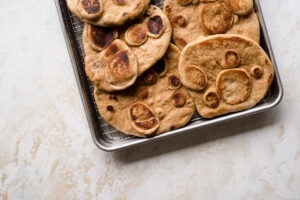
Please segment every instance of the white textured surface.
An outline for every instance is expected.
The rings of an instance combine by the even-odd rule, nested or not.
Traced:
[[[268,112],[199,131],[201,133],[178,137],[117,153],[106,153],[97,149],[92,141],[72,70],[53,0],[41,1],[28,0],[26,1],[1,1],[0,24],[0,159],[0,199],[8,200],[25,199],[152,199],[286,199],[300,199],[300,63],[300,2],[296,0],[261,0],[265,18],[285,89],[285,97],[279,107]]]

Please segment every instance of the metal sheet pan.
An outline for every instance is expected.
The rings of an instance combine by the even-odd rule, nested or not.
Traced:
[[[195,131],[208,126],[243,117],[271,109],[280,103],[283,96],[283,90],[276,63],[260,6],[259,0],[254,0],[255,5],[255,9],[258,14],[261,27],[261,45],[270,57],[275,69],[275,78],[267,94],[261,102],[256,106],[248,110],[229,114],[212,119],[203,119],[198,114],[194,114],[191,121],[184,127],[176,130],[170,131],[161,135],[152,138],[142,139],[126,135],[112,127],[103,120],[99,113],[93,97],[93,85],[86,76],[84,69],[84,52],[82,42],[83,23],[70,13],[67,7],[66,0],[55,0],[55,2],[64,35],[69,53],[77,83],[83,104],[93,140],[97,147],[105,151],[114,151],[162,139],[192,131]],[[153,0],[152,3],[162,7],[164,0]]]

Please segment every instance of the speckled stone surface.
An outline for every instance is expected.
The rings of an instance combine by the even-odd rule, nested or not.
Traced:
[[[96,148],[92,141],[83,108],[75,81],[65,43],[53,1],[1,1],[0,24],[0,160],[0,199],[7,200],[30,199],[94,199],[109,200],[132,199],[164,199],[223,199],[300,199],[300,63],[300,2],[296,0],[261,0],[263,11],[285,90],[285,96],[279,107],[264,113],[201,130],[197,133],[181,136],[116,153],[106,153]]]

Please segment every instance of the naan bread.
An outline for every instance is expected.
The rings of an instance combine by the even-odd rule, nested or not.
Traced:
[[[119,39],[118,44],[122,43],[122,47],[127,49],[128,58],[132,57],[130,65],[134,66],[136,65],[134,60],[137,60],[137,64],[138,70],[131,71],[138,74],[136,75],[139,76],[145,71],[151,67],[164,56],[170,42],[172,29],[169,20],[157,6],[151,5],[146,13],[142,18],[122,27],[116,28],[97,27],[87,23],[86,22],[83,34],[83,42],[86,55],[85,61],[87,74],[97,87],[106,91],[113,91],[125,89],[133,84],[135,80],[133,74],[130,79],[126,76],[121,80],[122,84],[122,87],[113,87],[109,84],[107,84],[107,76],[103,74],[106,70],[99,70],[106,67],[104,66],[99,67],[101,63],[106,64],[106,53],[101,51],[112,51],[107,49],[114,49],[114,41]],[[95,62],[99,64],[95,68]],[[124,69],[121,65],[119,69]]]
[[[151,0],[67,0],[68,7],[73,14],[83,21],[99,26],[107,27],[114,26],[119,26],[123,25],[128,21],[132,20],[142,15],[146,11],[149,4]]]
[[[106,121],[117,129],[127,134],[134,135],[140,137],[146,137],[156,135],[184,126],[191,118],[195,110],[195,104],[185,88],[181,85],[177,68],[180,52],[178,48],[174,45],[170,44],[170,45],[164,59],[160,60],[155,66],[144,73],[133,86],[123,91],[108,93],[96,88],[95,91],[95,99],[101,115]]]
[[[219,34],[240,34],[248,37],[259,43],[260,41],[260,28],[257,16],[253,9],[253,0],[203,0],[199,2],[198,0],[166,0],[164,6],[164,11],[169,18],[173,28],[173,42],[181,49],[190,42],[212,35]]]
[[[204,39],[190,43],[184,48],[181,54],[178,68],[182,84],[188,88],[190,94],[194,100],[198,111],[201,116],[205,118],[209,118],[228,113],[248,109],[256,105],[264,96],[272,83],[274,75],[273,65],[265,52],[256,42],[244,36],[231,34],[209,36]]]
[[[151,67],[159,60],[163,57],[167,50],[170,43],[172,32],[172,28],[168,18],[162,11],[158,6],[150,5],[145,15],[137,21],[130,24],[121,30],[119,28],[120,39],[125,41],[130,47],[136,56],[138,60],[139,66],[139,75],[140,75]],[[140,38],[142,38],[146,41],[140,42]],[[143,27],[142,31],[139,27]],[[135,44],[131,45],[133,41]],[[145,31],[147,35],[145,37]]]
[[[127,46],[125,42],[117,39],[110,44],[104,51],[97,53],[88,54],[85,58],[86,72],[91,81],[100,89],[107,91],[123,90],[134,84],[137,78],[138,74],[138,62],[136,57],[129,47]]]

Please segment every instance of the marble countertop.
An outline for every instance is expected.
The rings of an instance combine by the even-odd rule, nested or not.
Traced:
[[[200,130],[196,133],[180,136],[115,153],[107,153],[97,149],[92,140],[72,69],[69,57],[53,1],[28,1],[1,1],[0,23],[1,27],[0,38],[0,199],[6,200],[29,199],[95,199],[108,200],[139,199],[255,199],[300,199],[300,63],[300,2],[296,0],[261,0],[262,7],[285,91],[284,99],[278,107],[267,112]]]

